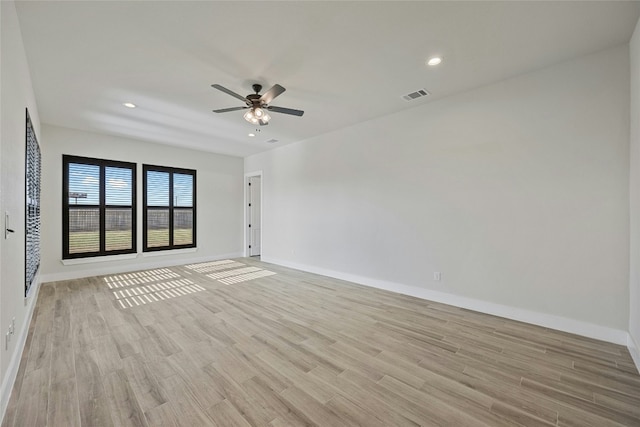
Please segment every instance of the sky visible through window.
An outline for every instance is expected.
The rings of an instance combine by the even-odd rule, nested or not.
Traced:
[[[100,198],[100,166],[77,163],[69,163],[69,205],[98,205]],[[130,206],[132,199],[132,175],[130,169],[106,166],[105,171],[105,199],[106,205],[125,206]],[[149,206],[169,206],[169,173],[157,171],[147,171],[147,202]],[[189,174],[173,173],[173,202],[175,207],[193,207],[193,176]]]
[[[156,171],[147,171],[147,206],[169,206],[169,173]]]
[[[169,207],[169,177],[170,173],[158,171],[147,171],[147,206]],[[173,173],[173,203],[175,207],[193,207],[193,176],[185,174]]]
[[[100,201],[100,166],[75,163],[69,163],[69,205],[98,205]],[[105,167],[105,201],[106,205],[126,206],[131,206],[132,202],[132,171],[126,168],[110,167]]]
[[[174,200],[174,206],[179,207],[193,207],[193,175],[174,173],[173,178],[174,190],[173,188]]]

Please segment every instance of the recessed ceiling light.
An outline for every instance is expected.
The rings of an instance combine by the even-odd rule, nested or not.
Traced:
[[[249,133],[248,136],[251,137],[255,137],[255,134],[253,133]]]
[[[128,102],[122,104],[124,105],[124,106],[128,108],[136,108],[136,105],[132,103]]]
[[[437,56],[429,59],[428,58],[427,65],[431,66],[435,66],[441,63],[442,62],[442,58]]]

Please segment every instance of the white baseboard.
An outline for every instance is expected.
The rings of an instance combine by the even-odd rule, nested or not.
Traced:
[[[15,347],[8,367],[0,389],[0,423],[3,420],[7,409],[13,387],[16,379],[25,345],[33,313],[38,297],[39,289],[42,282],[37,276],[29,295],[26,299],[27,313],[21,328],[17,337],[18,341]]]
[[[243,256],[242,252],[231,253],[209,256],[189,258],[175,258],[175,254],[166,254],[166,259],[159,256],[147,259],[143,262],[132,264],[124,264],[120,263],[116,260],[106,263],[99,263],[100,268],[95,268],[44,274],[41,277],[41,283],[65,280],[69,280],[102,275],[123,273],[148,269],[168,267],[196,263],[220,260],[231,258],[238,258]],[[106,267],[105,264],[111,264]]]
[[[629,350],[631,356],[639,373],[640,373],[640,347],[631,334],[628,334],[628,339],[627,346]]]
[[[295,269],[322,275],[363,285],[416,297],[472,310],[570,333],[621,345],[628,346],[628,332],[568,318],[504,305],[433,290],[420,288],[331,270],[308,265],[299,264],[280,259],[262,256],[260,260],[267,262]]]

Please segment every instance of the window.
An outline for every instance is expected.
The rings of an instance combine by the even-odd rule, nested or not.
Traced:
[[[41,176],[41,154],[39,146],[28,111],[26,113],[26,138],[25,193],[26,199],[25,214],[25,296],[27,295],[34,280],[40,264],[40,198]]]
[[[171,168],[158,166],[143,165],[143,191],[144,195],[143,214],[143,248],[144,252],[151,251],[183,248],[196,247],[196,170]]]
[[[131,253],[136,253],[136,164],[132,163],[88,158],[64,155],[63,161],[63,259]]]

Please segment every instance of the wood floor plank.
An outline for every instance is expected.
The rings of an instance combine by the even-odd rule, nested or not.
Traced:
[[[228,400],[224,400],[212,406],[207,411],[208,415],[213,421],[213,426],[224,427],[230,426],[245,427],[250,427],[252,426],[238,411]]]
[[[640,399],[635,397],[631,397],[625,394],[609,390],[601,390],[594,393],[594,402],[598,404],[616,409],[622,412],[626,412],[640,419]]]
[[[375,427],[385,427],[384,423],[369,412],[365,410],[347,398],[341,395],[336,395],[326,403],[326,408],[337,415],[340,419],[344,419],[349,425]]]
[[[54,384],[71,379],[75,381],[75,369],[73,345],[71,339],[60,341],[55,340],[53,343],[51,367],[51,383]]]
[[[158,406],[160,406],[168,401],[164,394],[157,381],[155,374],[147,364],[143,358],[138,355],[134,355],[123,360],[123,368],[129,384],[133,390],[141,408],[145,413]]]
[[[41,426],[46,425],[47,421],[48,405],[51,391],[49,387],[49,373],[47,369],[39,369],[26,373],[19,399],[15,409],[17,414],[14,422],[14,426]]]
[[[515,422],[519,425],[530,427],[544,427],[555,426],[557,422],[551,423],[533,416],[527,412],[521,411],[514,407],[500,402],[494,402],[491,407],[491,412],[504,418]]]
[[[81,423],[82,426],[89,426],[98,425],[108,427],[113,425],[113,423],[104,391],[101,374],[96,360],[95,349],[87,352],[81,351],[77,351],[74,356],[77,390],[79,404]]]
[[[96,337],[94,340],[96,361],[102,375],[106,375],[114,371],[122,369],[122,360],[118,352],[116,343],[111,334],[106,334]]]
[[[140,339],[145,337],[146,335],[141,336],[136,333],[134,328],[133,328],[128,325],[122,325],[111,328],[111,334],[115,343],[116,349],[121,359],[129,357],[141,352],[141,349],[139,343]]]
[[[265,425],[271,421],[274,417],[269,411],[264,411],[259,401],[255,400],[240,383],[237,382],[232,378],[226,375],[224,371],[221,371],[210,365],[204,369],[210,380],[215,383],[218,387],[225,400],[231,404],[237,411],[241,413],[244,419],[252,425]],[[209,417],[214,418],[214,416],[208,411]]]
[[[313,381],[309,376],[287,360],[283,360],[276,354],[268,350],[258,354],[257,357],[272,367],[288,379],[291,383],[296,385],[296,388],[300,388],[320,402],[325,403],[329,400],[336,394],[336,390],[328,384],[321,384]]]
[[[321,426],[333,426],[337,427],[350,425],[346,420],[341,418],[327,407],[316,400],[308,394],[296,387],[291,387],[280,394],[289,404],[291,409],[298,415],[305,419],[309,420],[315,424]]]
[[[76,385],[75,379],[72,378],[57,382],[51,385],[51,390],[48,408],[47,425],[53,427],[80,427],[80,414],[78,404]]]
[[[51,362],[51,356],[53,336],[52,337],[53,321],[53,310],[49,307],[43,307],[39,312],[33,332],[34,338],[29,351],[29,356],[26,368],[26,372],[43,369],[47,369]]]
[[[145,327],[152,339],[157,345],[163,355],[168,356],[180,352],[181,348],[171,339],[169,335],[161,331],[157,325],[150,325]]]
[[[553,405],[548,401],[522,388],[517,384],[509,384],[485,378],[478,379],[466,374],[458,368],[449,369],[449,361],[443,363],[429,359],[425,359],[419,363],[432,372],[455,381],[459,385],[439,387],[439,390],[445,393],[454,394],[452,401],[462,405],[471,397],[474,401],[479,398],[468,394],[478,393],[485,398],[493,398],[493,402],[499,402],[554,425],[557,421],[558,415],[557,404]],[[432,384],[426,381],[423,389],[439,385],[438,383]],[[454,395],[461,393],[461,389],[464,393],[458,396]],[[459,388],[465,386],[467,390]],[[477,402],[482,405],[482,400]]]
[[[116,370],[105,375],[103,381],[106,397],[110,407],[112,416],[116,425],[120,426],[145,427],[148,425],[143,412],[139,404],[123,370]]]
[[[172,355],[167,358],[171,366],[183,381],[184,386],[190,391],[190,395],[199,405],[203,410],[214,404],[224,400],[225,396],[220,391],[220,385],[210,381],[206,375],[206,371],[200,368],[186,352],[180,352]]]
[[[347,380],[341,375],[336,375],[320,366],[309,373],[311,375],[326,383],[333,384],[340,390],[340,395],[350,400],[380,420],[389,425],[407,427],[414,427],[420,424],[406,416],[401,409],[392,405],[380,396],[373,395],[366,388],[362,388],[357,381]],[[368,379],[362,377],[365,381]]]
[[[479,410],[479,406],[467,406],[461,405],[456,408],[453,404],[447,401],[446,396],[436,393],[427,393],[420,389],[416,389],[410,385],[405,383],[390,376],[385,375],[377,384],[395,395],[394,399],[399,402],[401,398],[407,410],[420,417],[431,422],[441,425],[445,423],[450,423],[453,425],[468,425],[474,422],[473,420],[480,425],[493,426],[513,426],[515,423],[500,419],[488,411]]]
[[[160,384],[164,393],[169,399],[170,406],[177,418],[181,426],[210,426],[213,422],[204,411],[191,390],[184,381],[177,375],[160,379]]]
[[[568,393],[525,378],[522,382],[522,386],[536,391],[561,402],[570,404],[575,407],[589,413],[627,425],[640,425],[640,418],[636,418],[633,414],[628,414],[620,411],[616,408],[602,406],[588,400],[582,399]]]
[[[291,411],[286,402],[278,392],[272,389],[268,380],[259,375],[252,378],[242,384],[242,388],[251,399],[252,404],[258,407],[260,412],[264,414],[266,419],[274,420],[278,418],[286,419],[291,422],[295,421],[297,425],[303,425],[307,422]]]
[[[73,316],[74,320],[71,326],[72,328],[72,341],[74,349],[79,349],[83,351],[89,351],[94,349],[94,345],[85,315],[81,314],[77,316]]]
[[[178,427],[182,425],[181,422],[176,415],[170,403],[167,402],[161,405],[155,407],[145,412],[145,416],[149,425],[149,426],[160,427]]]
[[[87,324],[92,338],[97,338],[105,335],[109,333],[107,325],[101,312],[97,311],[92,313],[87,314],[86,318],[88,322]]]

